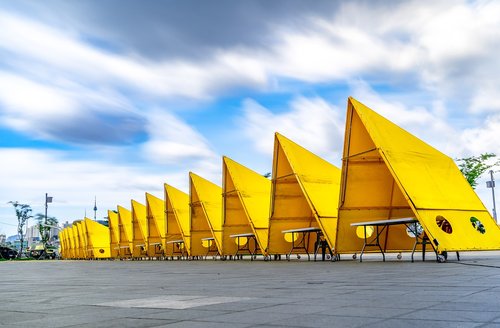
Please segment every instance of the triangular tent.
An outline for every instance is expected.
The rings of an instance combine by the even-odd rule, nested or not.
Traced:
[[[69,251],[68,253],[69,248],[67,244],[67,228],[65,228],[59,232],[59,238],[61,242],[61,257],[64,259],[68,259],[69,257]]]
[[[93,259],[93,253],[92,244],[92,240],[90,239],[89,232],[86,221],[87,218],[85,216],[84,218],[80,223],[82,229],[81,229],[84,236],[85,242],[85,257],[88,259]]]
[[[81,243],[82,243],[82,248],[84,256],[84,258],[88,259],[91,258],[91,254],[89,250],[89,244],[87,232],[86,227],[84,220],[82,220],[76,224],[79,230]]]
[[[131,204],[132,212],[131,210],[132,222],[132,238],[133,242],[132,249],[132,256],[136,258],[143,257],[147,255],[147,217],[146,206],[134,200],[131,200]]]
[[[340,253],[360,251],[363,244],[364,233],[357,237],[355,228],[351,227],[351,223],[412,217],[417,219],[437,252],[452,251],[500,249],[500,230],[478,197],[465,179],[452,159],[376,113],[353,98],[348,99],[346,130],[344,145],[342,177],[336,251]],[[405,226],[391,226],[382,234],[380,242],[386,251],[398,251],[411,250],[415,240],[407,234]]]
[[[190,233],[191,227],[189,201],[189,195],[167,184],[164,183],[166,211],[166,242],[178,240],[183,240],[184,244],[179,244],[175,245],[174,243],[167,244],[167,248],[166,256],[172,256],[179,251],[178,247],[183,247],[188,257],[190,254]]]
[[[75,258],[78,259],[83,259],[84,257],[83,251],[81,247],[79,232],[79,230],[77,227],[76,222],[78,221],[74,221],[72,225],[73,238],[74,242],[74,248]]]
[[[131,252],[133,247],[132,232],[132,220],[131,211],[121,206],[118,206],[118,211],[119,233],[120,237],[119,238],[119,253],[120,257],[129,257],[133,254]]]
[[[191,231],[191,256],[203,256],[207,254],[209,247],[216,248],[221,255],[222,253],[222,221],[221,217],[222,207],[222,188],[207,180],[191,172],[189,174],[190,181]],[[204,238],[214,238],[214,244],[202,242]]]
[[[88,239],[88,246],[90,246],[90,250],[91,258],[97,259],[110,258],[110,237],[109,228],[97,222],[91,220],[86,217],[84,220],[86,227]]]
[[[319,227],[328,243],[332,248],[335,242],[336,230],[335,224],[338,213],[338,197],[341,171],[333,165],[276,132],[275,136],[272,179],[273,184],[269,235],[268,254],[287,254],[291,249],[292,241],[289,234],[282,234],[283,230],[298,229],[312,227]],[[307,246],[308,252],[313,253],[316,239],[311,237]]]
[[[148,245],[147,249],[149,257],[160,257],[164,255],[165,243],[165,204],[164,200],[152,195],[153,194],[146,193],[146,200],[148,232]]]
[[[224,255],[234,255],[238,250],[237,242],[242,240],[245,244],[250,242],[248,238],[238,239],[229,237],[236,234],[254,233],[258,246],[263,254],[267,248],[267,244],[269,224],[269,213],[271,190],[271,181],[260,174],[234,161],[227,157],[223,157],[223,247]],[[243,246],[252,250],[256,246],[252,244]]]
[[[76,255],[75,242],[73,228],[74,227],[70,226],[66,228],[67,230],[67,234],[69,249],[69,258],[74,259],[78,258],[77,257]]]
[[[118,214],[114,211],[110,210],[108,210],[108,222],[110,242],[110,257],[113,258],[118,258],[119,256],[120,229],[119,226]]]

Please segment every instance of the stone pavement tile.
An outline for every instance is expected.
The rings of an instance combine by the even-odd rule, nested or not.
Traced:
[[[225,323],[215,322],[195,321],[188,320],[184,321],[177,322],[162,326],[158,326],[154,328],[246,328],[252,326],[248,324],[236,323]]]
[[[481,323],[468,322],[460,321],[438,321],[428,320],[406,319],[388,319],[375,323],[371,323],[362,327],[377,328],[408,328],[421,327],[444,328],[465,328],[482,327]]]
[[[197,309],[202,310],[208,310],[212,311],[216,310],[233,312],[231,311],[240,311],[241,309],[250,310],[263,308],[267,308],[274,305],[265,303],[256,303],[260,300],[257,299],[252,302],[245,301],[239,302],[224,303],[204,306],[197,307]]]
[[[337,308],[329,312],[330,315],[341,316],[363,317],[374,318],[388,318],[399,317],[410,313],[414,311],[413,309],[386,308],[372,307],[352,306],[347,307]]]
[[[176,322],[173,320],[148,319],[124,318],[120,319],[116,319],[97,322],[99,323],[76,325],[71,327],[76,327],[80,328],[84,327],[115,328],[140,328],[155,327],[164,326],[170,323]]]
[[[296,314],[303,314],[326,313],[330,313],[335,311],[331,306],[324,304],[316,303],[318,304],[305,304],[303,303],[299,304],[296,303],[292,304],[283,304],[265,307],[265,308],[256,309],[255,312],[268,312],[273,313]]]
[[[482,327],[487,328],[500,328],[500,323],[489,323],[482,325],[479,327],[484,328]]]
[[[279,326],[308,327],[340,327],[344,328],[359,327],[366,325],[370,326],[371,324],[381,320],[376,318],[355,317],[347,316],[341,316],[318,314],[307,314],[298,316],[285,318],[273,321],[267,324]]]
[[[467,309],[457,310],[447,310],[425,309],[420,310],[401,316],[402,319],[416,319],[423,320],[446,321],[450,320],[457,321],[470,321],[474,322],[483,323],[489,322],[498,317],[498,313],[496,312],[468,311]]]
[[[50,327],[54,328],[65,327],[82,324],[95,324],[97,327],[101,321],[112,320],[114,319],[142,317],[159,311],[156,309],[123,309],[109,308],[111,309],[100,311],[95,311],[89,310],[85,311],[81,311],[66,315],[54,315],[46,314],[36,319],[32,317],[28,320],[19,321],[13,326],[18,327]]]
[[[0,311],[0,324],[3,325],[7,325],[14,324],[26,321],[44,318],[45,316],[44,314],[27,312],[17,311],[2,311],[4,310]]]
[[[262,311],[250,310],[251,311],[234,312],[227,314],[204,318],[203,321],[212,322],[236,323],[257,324],[263,324],[272,323],[277,320],[292,319],[292,315],[285,313],[263,312]]]
[[[175,310],[167,309],[169,310],[162,309],[156,313],[147,314],[142,316],[143,318],[158,319],[186,320],[196,319],[200,319],[223,315],[233,312],[231,311],[222,311],[214,310],[214,311],[194,309]]]
[[[469,311],[479,311],[496,312],[500,311],[500,307],[499,301],[496,299],[492,299],[489,303],[466,302],[462,301],[452,302],[443,302],[432,306],[433,309],[440,310],[461,310],[466,309]]]

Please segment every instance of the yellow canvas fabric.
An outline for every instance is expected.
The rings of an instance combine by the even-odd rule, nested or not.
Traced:
[[[108,210],[108,223],[109,227],[110,249],[110,254],[111,258],[118,258],[119,256],[120,231],[119,224],[118,215],[119,214],[111,210]]]
[[[65,229],[63,229],[59,232],[58,236],[61,244],[61,250],[60,254],[61,258],[66,259],[68,258],[67,251],[66,240]]]
[[[75,249],[75,245],[74,234],[72,226],[71,226],[67,228],[67,233],[69,248],[70,246],[69,252],[70,252],[69,256],[71,259],[75,259],[77,258]]]
[[[167,237],[167,241],[172,240],[184,240],[184,251],[188,257],[190,254],[190,241],[191,227],[189,201],[189,195],[165,183],[164,185],[166,205]],[[173,256],[173,254],[183,250],[175,249],[179,246],[170,243],[167,247],[167,255]]]
[[[353,98],[349,98],[344,146],[341,193],[338,226],[337,252],[358,252],[363,244],[363,240],[356,237],[355,229],[350,227],[350,223],[375,220],[413,217],[419,220],[429,238],[438,251],[483,250],[500,248],[500,230],[474,191],[467,182],[452,159],[373,111]],[[409,237],[403,226],[392,226],[382,238],[382,242],[386,251],[399,251],[410,250],[414,243],[414,238]],[[484,234],[473,226],[476,219],[480,221],[485,230]],[[443,229],[443,218],[446,226],[451,228]]]
[[[119,234],[120,234],[119,241],[119,253],[120,257],[128,257],[132,256],[132,249],[133,245],[132,234],[132,220],[131,211],[121,206],[118,206],[118,212]]]
[[[88,259],[92,258],[92,255],[89,249],[89,243],[88,236],[86,228],[86,225],[84,220],[81,220],[79,223],[81,239],[83,240],[83,245],[82,247],[84,255],[85,258]]]
[[[190,200],[191,214],[190,218],[191,224],[191,256],[202,256],[206,254],[208,249],[204,246],[211,246],[202,243],[202,238],[214,238],[215,245],[220,254],[222,254],[222,188],[203,178],[191,172],[189,173],[190,183]]]
[[[341,172],[338,168],[302,147],[276,132],[274,147],[272,196],[268,251],[269,254],[287,254],[291,248],[291,240],[281,232],[285,230],[312,227],[319,227],[323,233],[325,238],[332,247],[335,243],[339,188]],[[315,239],[311,237],[307,250],[314,252]]]
[[[99,223],[89,219],[85,217],[84,222],[86,226],[89,244],[91,247],[91,254],[94,259],[101,259],[110,258],[111,255],[110,250],[110,235],[109,228]]]
[[[157,197],[151,194],[147,193],[146,194],[147,221],[148,227],[148,249],[147,247],[148,256],[153,257],[163,256],[165,248],[165,204],[164,200]]]
[[[271,181],[261,175],[238,163],[227,157],[223,157],[223,249],[224,255],[233,255],[238,251],[237,239],[229,237],[234,234],[252,233],[256,236],[258,247],[264,253],[267,248],[267,244],[269,224],[269,214],[271,190]],[[249,246],[253,249],[253,244]]]
[[[79,230],[77,227],[76,223],[75,221],[72,225],[73,238],[74,242],[74,248],[75,258],[78,259],[83,259],[84,257],[83,251],[81,247],[79,232]]]
[[[147,255],[147,217],[146,206],[134,200],[131,200],[131,204],[132,230],[132,238],[133,242],[132,251],[132,257],[142,257]]]

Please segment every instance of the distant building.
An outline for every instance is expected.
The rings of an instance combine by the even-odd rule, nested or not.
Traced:
[[[40,242],[42,238],[41,237],[38,225],[34,225],[32,226],[27,228],[27,231],[25,239],[28,243],[28,247],[30,247],[34,244]],[[53,243],[58,240],[58,234],[60,230],[60,229],[55,227],[50,229],[49,234],[49,243]]]
[[[4,234],[0,234],[0,244],[4,244],[6,241],[6,235]]]

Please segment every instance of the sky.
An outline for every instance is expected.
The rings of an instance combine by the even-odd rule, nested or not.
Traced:
[[[500,153],[500,1],[332,1],[266,0],[244,1],[221,0],[209,1],[96,0],[74,1],[0,0],[0,233],[15,234],[17,221],[10,200],[31,205],[34,214],[44,212],[45,192],[54,198],[47,213],[62,222],[93,217],[94,199],[97,199],[97,217],[101,218],[118,205],[130,207],[130,199],[145,203],[145,191],[163,198],[163,184],[168,183],[188,193],[188,172],[192,171],[220,185],[223,154],[262,174],[272,171],[273,132],[279,132],[337,166],[341,164],[347,97],[352,96],[451,157],[458,158],[489,152]],[[488,209],[492,208],[491,190],[486,188],[484,176],[476,190]]]

